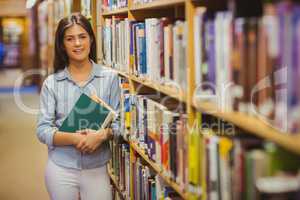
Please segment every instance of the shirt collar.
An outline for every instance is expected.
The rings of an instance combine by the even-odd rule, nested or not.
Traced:
[[[89,80],[93,79],[95,77],[101,77],[103,76],[101,72],[102,70],[100,66],[96,64],[93,60],[91,60],[92,64],[92,69],[91,74],[89,78]],[[61,81],[67,79],[72,80],[70,73],[67,67],[65,67],[64,70],[61,71],[55,74],[55,77],[57,81]]]

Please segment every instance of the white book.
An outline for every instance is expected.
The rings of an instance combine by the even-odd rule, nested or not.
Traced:
[[[196,9],[196,14],[194,17],[194,38],[195,46],[194,44],[195,57],[194,55],[195,63],[195,83],[197,91],[201,92],[201,88],[200,85],[202,82],[201,64],[202,64],[202,42],[203,22],[203,16],[205,13],[206,9],[201,7]]]

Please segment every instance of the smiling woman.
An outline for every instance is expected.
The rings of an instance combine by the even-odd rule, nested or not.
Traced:
[[[81,54],[81,59],[85,59],[88,58],[95,62],[96,62],[96,40],[91,26],[88,20],[83,16],[79,14],[74,14],[69,17],[61,20],[58,25],[56,34],[55,39],[55,50],[54,67],[54,71],[57,72],[62,69],[69,64],[69,59],[80,59],[74,52],[77,50],[84,50],[79,48],[85,48],[87,54]]]
[[[119,105],[120,90],[118,80],[118,76],[111,71],[105,70],[102,66],[95,64],[96,56],[96,48],[95,37],[91,26],[88,20],[83,16],[79,14],[72,14],[71,16],[63,19],[59,22],[56,33],[54,67],[55,74],[51,75],[44,81],[41,92],[40,109],[37,128],[37,135],[40,141],[48,146],[48,153],[49,157],[45,175],[47,189],[52,200],[78,200],[80,194],[81,200],[111,199],[111,192],[108,174],[106,171],[106,163],[110,160],[111,156],[108,140],[112,135],[118,133],[117,121],[112,123],[113,131],[109,128],[105,129],[101,129],[97,132],[89,130],[79,130],[73,133],[58,131],[59,128],[72,109],[82,93],[91,96],[95,95],[104,101],[116,111]]]

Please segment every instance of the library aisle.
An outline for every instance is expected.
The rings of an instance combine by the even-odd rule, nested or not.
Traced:
[[[55,139],[55,148],[50,152],[51,158],[67,168],[91,169],[101,164],[99,159],[107,158],[107,170],[112,187],[112,200],[300,200],[300,4],[298,0],[80,0],[0,0],[0,200],[49,200],[43,179],[47,156],[46,145],[40,143],[36,135],[37,127],[40,140],[50,145],[54,131],[56,138],[66,138],[62,143]],[[100,136],[87,131],[74,135],[65,132],[75,133],[84,129],[98,129],[93,122],[104,118],[97,108],[89,113],[75,113],[81,102],[81,93],[83,98],[96,95],[112,107],[118,114],[110,128],[118,127],[120,134],[113,137]],[[18,107],[12,94],[15,82],[21,74],[25,75],[20,87],[22,103],[28,107],[38,109],[40,89],[45,78],[65,66],[69,67],[69,75],[48,79],[42,90],[46,100],[45,107],[49,108],[38,126],[36,116]],[[64,26],[60,19],[70,16],[67,21],[74,23],[63,28],[64,34],[57,34],[60,42],[55,41],[57,27]],[[98,188],[102,195],[103,184],[95,183],[90,187],[80,186],[80,193],[83,200],[85,188]],[[94,70],[91,77],[88,59],[93,60],[99,70]],[[97,145],[86,145],[89,135],[97,139]],[[80,93],[62,84],[73,82],[70,87],[80,86]],[[75,112],[73,126],[67,124]],[[58,57],[65,62],[57,66]],[[77,32],[80,25],[86,32]],[[98,143],[98,138],[109,140],[104,142]],[[96,108],[100,106],[92,101]],[[59,43],[65,45],[61,49]],[[98,200],[108,200],[103,197]],[[90,41],[91,47],[87,48]]]
[[[44,183],[44,172],[47,156],[47,148],[37,140],[35,131],[36,121],[36,115],[26,113],[20,110],[16,105],[12,94],[0,94],[0,155],[0,200],[32,200],[36,199],[41,200],[49,200]],[[22,94],[23,103],[32,108],[37,108],[39,99],[38,94]]]

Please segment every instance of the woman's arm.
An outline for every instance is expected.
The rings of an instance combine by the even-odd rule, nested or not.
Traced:
[[[119,78],[117,74],[114,74],[114,76],[112,80],[110,92],[111,92],[110,95],[109,103],[112,108],[116,111],[118,115],[116,119],[112,122],[111,127],[113,136],[116,138],[121,135],[121,133],[119,125],[120,121],[119,123],[120,118],[119,113],[120,104],[121,90],[119,83]]]
[[[56,146],[61,146],[70,145],[77,146],[81,140],[82,141],[85,140],[86,135],[79,133],[69,133],[57,131],[54,133],[53,140],[53,145]]]
[[[53,75],[50,75],[44,82],[41,90],[40,97],[40,107],[38,116],[37,127],[37,136],[40,142],[46,144],[49,148],[53,148],[53,139],[54,133],[59,130],[58,129],[55,125],[54,123],[55,119],[55,108],[56,102],[54,92],[51,86],[55,85],[54,84],[54,79]]]
[[[92,153],[105,141],[111,138],[113,134],[112,135],[112,130],[109,128],[105,128],[107,129],[102,129],[98,131],[90,130],[86,130],[83,132],[82,133],[86,134],[85,138],[84,139],[79,141],[79,142],[76,146],[77,149],[85,153],[85,152]]]
[[[55,125],[54,120],[55,122],[55,113],[56,101],[53,88],[54,82],[53,76],[49,76],[45,81],[42,87],[40,97],[40,109],[38,117],[37,128],[37,136],[40,141],[45,144],[50,148],[54,148],[54,146],[74,145],[75,146],[82,140],[84,139],[84,135],[77,133],[70,133],[62,132],[58,131],[58,129]]]

